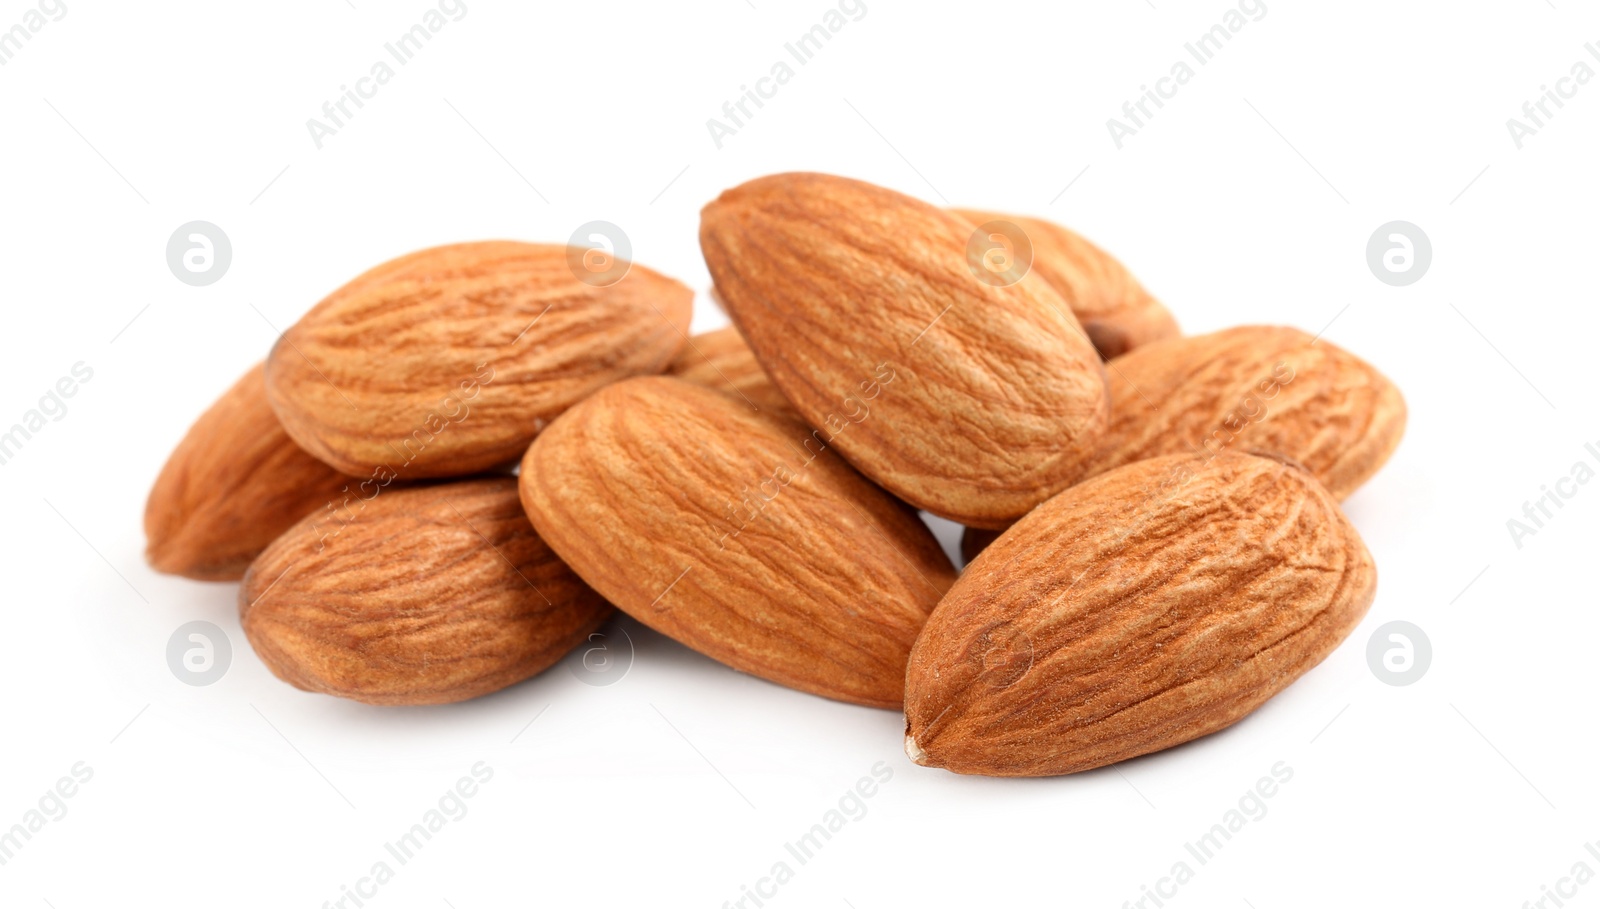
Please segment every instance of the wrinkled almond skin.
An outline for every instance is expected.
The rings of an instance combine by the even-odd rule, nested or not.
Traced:
[[[1354,629],[1372,602],[1377,578],[1369,552],[1334,500],[1310,474],[1285,461],[1229,452],[1215,457],[1173,456],[1137,462],[1075,486],[1031,512],[984,550],[936,608],[912,653],[907,679],[907,752],[917,763],[964,773],[1003,776],[1042,776],[1078,772],[1160,750],[1221,730],[1242,718],[1321,661]]]
[[[150,492],[144,516],[148,562],[158,571],[206,581],[238,580],[266,546],[306,515],[340,502],[362,482],[341,474],[305,452],[290,439],[267,402],[262,366],[258,364],[230,388],[194,423],[167,461]]]
[[[528,514],[555,551],[606,598],[643,623],[740,671],[807,692],[867,706],[899,708],[902,700],[907,655],[926,616],[954,579],[954,570],[929,530],[913,512],[856,473],[802,424],[751,409],[730,396],[671,377],[636,378],[604,388],[560,417],[532,445],[521,467],[521,494]]]
[[[1336,498],[1343,500],[1380,468],[1400,441],[1406,420],[1405,404],[1397,388],[1371,366],[1327,342],[1290,328],[1242,327],[1207,335],[1165,341],[1115,362],[1110,369],[1114,419],[1088,472],[1095,473],[1147,457],[1201,450],[1275,451],[1311,469]],[[969,562],[1001,533],[996,529],[967,527],[962,536],[962,556]]]
[[[798,419],[787,399],[777,390],[735,327],[731,326],[691,337],[678,356],[668,368],[666,373],[693,383],[727,392],[755,409],[773,411]]]
[[[520,505],[515,477],[470,480],[384,492],[336,522],[307,518],[269,547],[250,568],[239,594],[240,621],[253,648],[275,675],[297,687],[379,705],[412,705],[457,702],[495,691],[540,673],[586,639],[613,609],[569,570],[534,532]]]
[[[840,454],[894,495],[923,510],[970,525],[1001,527],[1077,479],[1108,420],[1108,401],[1101,361],[1065,302],[1039,276],[1030,273],[1007,285],[980,280],[967,256],[974,227],[950,213],[870,183],[817,174],[783,174],[754,180],[726,192],[702,211],[701,246],[728,313],[773,381],[807,423],[829,431]]]
[[[1171,339],[1151,344],[1116,360],[1111,370],[1112,422],[1091,465],[1090,474],[1158,455],[1230,449],[1274,451],[1305,466],[1341,501],[1380,469],[1398,445],[1406,423],[1406,405],[1396,386],[1368,363],[1322,339],[1285,327],[1245,326],[1205,335]]]
[[[1072,230],[1042,219],[959,208],[954,212],[977,227],[995,221],[1008,222],[1021,228],[1032,245],[1032,267],[1067,302],[1103,358],[1112,359],[1145,344],[1181,333],[1172,312],[1155,299],[1120,261]]]
[[[601,288],[577,279],[564,246],[489,241],[431,248],[395,259],[356,278],[318,304],[280,338],[266,364],[269,399],[288,432],[310,453],[344,472],[364,476],[383,470],[406,479],[465,475],[516,461],[545,424],[574,402],[618,378],[661,372],[682,347],[692,307],[691,290],[635,263],[618,282]]]

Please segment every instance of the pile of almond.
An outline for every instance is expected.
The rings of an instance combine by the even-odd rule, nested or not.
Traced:
[[[1090,769],[1195,739],[1236,722],[1325,658],[1361,620],[1376,590],[1373,559],[1338,504],[1386,461],[1402,435],[1406,408],[1395,386],[1363,360],[1293,328],[1247,327],[1190,337],[1118,261],[1069,230],[1035,219],[937,208],[868,183],[817,174],[778,174],[732,188],[702,211],[701,246],[732,328],[689,338],[692,292],[678,281],[592,250],[508,242],[465,243],[405,255],[358,276],[312,309],[190,429],[155,483],[144,520],[156,569],[208,581],[240,579],[240,624],[263,663],[291,685],[376,704],[449,703],[495,691],[547,670],[617,610],[730,667],[822,697],[905,712],[907,753],[916,763],[976,774],[1035,777]],[[966,524],[967,567],[958,573],[916,510]]]

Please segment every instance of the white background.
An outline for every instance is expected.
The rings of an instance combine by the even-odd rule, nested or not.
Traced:
[[[80,360],[94,377],[0,472],[4,615],[0,629],[0,829],[15,823],[78,761],[94,776],[0,871],[4,906],[320,906],[339,897],[476,761],[494,778],[368,905],[476,909],[511,905],[724,906],[787,858],[795,873],[767,906],[1125,905],[1186,858],[1196,874],[1167,905],[1272,908],[1355,904],[1521,906],[1568,873],[1600,836],[1594,772],[1597,484],[1587,485],[1519,549],[1505,525],[1600,442],[1594,382],[1600,84],[1588,84],[1518,151],[1505,123],[1600,41],[1600,15],[1571,0],[1311,4],[1274,1],[1119,151],[1104,124],[1229,8],[1219,2],[974,3],[873,1],[719,150],[704,125],[830,7],[768,0],[620,4],[466,2],[467,15],[450,23],[319,151],[304,126],[428,8],[424,2],[67,3],[0,71],[1,425],[10,426]],[[1124,259],[1194,334],[1245,322],[1294,324],[1368,358],[1401,386],[1411,407],[1408,433],[1393,461],[1346,505],[1380,565],[1379,596],[1363,626],[1323,664],[1230,732],[1110,769],[1034,782],[968,778],[913,766],[902,756],[900,715],[828,702],[737,674],[629,623],[637,660],[617,685],[583,685],[567,665],[481,701],[439,708],[380,709],[297,691],[269,675],[238,630],[234,586],[156,576],[142,563],[144,495],[191,421],[311,305],[354,274],[391,256],[436,243],[496,237],[562,242],[579,223],[604,218],[626,229],[638,260],[697,288],[696,330],[720,326],[697,245],[698,209],[727,186],[793,168],[862,177],[929,200],[1047,216],[1082,230]],[[1432,269],[1409,288],[1380,284],[1364,261],[1369,234],[1395,218],[1417,223],[1433,240]],[[235,251],[224,279],[200,289],[176,281],[163,256],[169,234],[196,218],[222,225]],[[220,624],[234,643],[233,667],[216,685],[190,688],[168,671],[167,637],[196,618]],[[1381,684],[1364,656],[1373,629],[1396,618],[1416,622],[1433,641],[1432,669],[1410,688]],[[1295,776],[1214,859],[1201,867],[1183,851],[1280,760]],[[802,867],[783,851],[880,760],[894,773],[859,816]],[[0,29],[21,21],[28,4],[4,0]],[[1600,905],[1597,880],[1569,905]]]

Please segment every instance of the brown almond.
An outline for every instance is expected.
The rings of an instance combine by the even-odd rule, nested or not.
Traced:
[[[1066,301],[1103,358],[1112,359],[1149,342],[1179,335],[1179,326],[1170,311],[1154,298],[1121,262],[1079,234],[1048,220],[959,208],[954,212],[978,227],[988,224],[1014,225],[1022,230],[1031,247],[1032,267]]]
[[[1341,501],[1379,470],[1398,445],[1406,423],[1406,406],[1398,389],[1374,367],[1334,345],[1291,327],[1248,326],[1197,336],[1156,341],[1116,360],[1111,367],[1112,421],[1091,464],[1090,474],[1162,454],[1248,450],[1275,451],[1304,465]]]
[[[701,246],[728,313],[773,381],[806,422],[825,431],[840,454],[890,492],[919,508],[970,525],[1001,527],[1077,479],[1107,420],[1107,398],[1101,361],[1065,302],[1038,275],[998,276],[968,258],[973,227],[951,213],[869,183],[818,174],[783,174],[754,180],[726,192],[702,211]]]
[[[727,395],[671,377],[650,377],[610,385],[558,417],[530,448],[521,468],[521,496],[534,525],[557,553],[606,598],[643,623],[740,671],[825,697],[882,708],[901,705],[907,654],[928,613],[954,579],[954,570],[931,533],[912,511],[860,476],[832,452],[819,432],[766,412],[757,412]]]
[[[757,410],[767,410],[798,418],[789,402],[773,384],[736,328],[730,326],[691,337],[667,370],[668,374],[699,385],[725,391]]]
[[[336,508],[364,482],[344,475],[304,452],[288,435],[268,404],[260,363],[240,379],[195,422],[168,459],[151,490],[144,515],[148,561],[156,570],[200,580],[237,580],[266,546],[302,518],[319,510]],[[368,487],[384,481],[367,479]]]
[[[907,677],[907,752],[915,762],[958,772],[999,776],[1039,776],[1078,772],[1163,749],[1221,730],[1241,719],[1325,658],[1356,626],[1372,602],[1377,578],[1370,554],[1331,496],[1310,474],[1284,461],[1226,452],[1215,457],[1171,456],[1136,462],[1075,486],[1031,512],[984,550],[938,605],[913,650]]]
[[[433,704],[460,701],[501,689],[541,672],[586,639],[610,613],[612,608],[563,564],[532,529],[519,502],[515,477],[470,480],[384,492],[331,522],[309,517],[267,548],[250,568],[239,594],[240,623],[257,654],[278,677],[300,688],[382,705]]]
[[[365,476],[381,467],[407,479],[463,475],[514,462],[548,421],[599,387],[625,377],[661,372],[682,347],[692,304],[691,290],[644,267],[610,260],[623,276],[603,286],[577,277],[584,270],[568,258],[583,251],[560,246],[494,241],[436,247],[401,257],[361,275],[323,300],[280,338],[267,362],[267,394],[288,432],[312,454],[344,472]]]

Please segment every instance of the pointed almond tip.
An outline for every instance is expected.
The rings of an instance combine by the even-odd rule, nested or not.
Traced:
[[[905,737],[904,742],[905,751],[909,759],[914,763],[920,766],[928,766],[928,756],[918,744],[913,736],[908,732]]]

